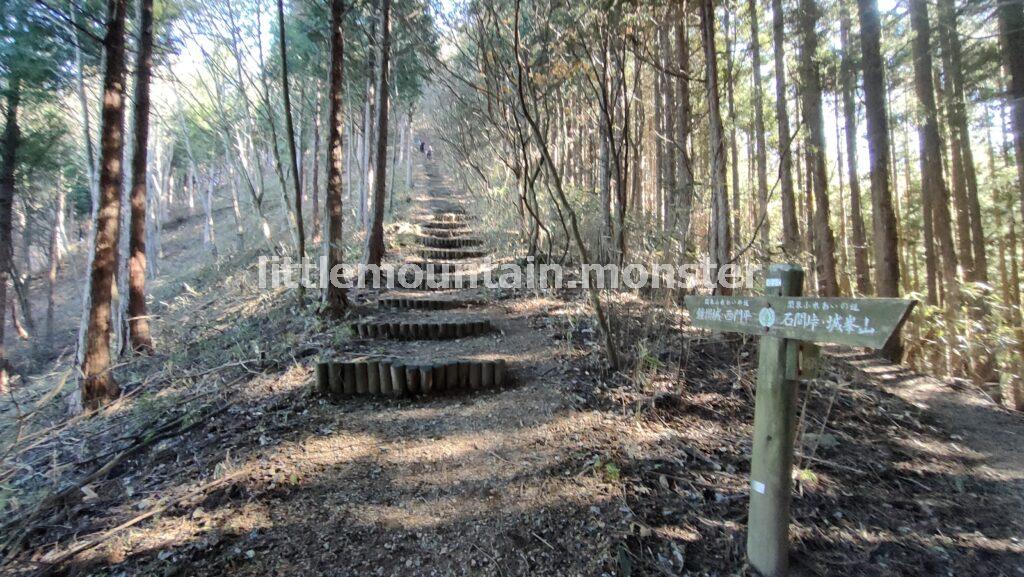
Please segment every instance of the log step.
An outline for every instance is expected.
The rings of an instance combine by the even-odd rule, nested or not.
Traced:
[[[420,226],[424,234],[419,236],[434,238],[446,238],[466,236],[473,234],[473,230],[469,228],[433,228],[429,226]]]
[[[463,274],[473,271],[471,263],[451,262],[444,262],[424,261],[420,260],[418,261],[406,261],[403,266],[408,265],[419,269],[428,275],[444,275]]]
[[[447,249],[474,247],[480,246],[483,243],[481,239],[473,237],[457,237],[441,238],[434,236],[418,235],[417,239],[420,244],[426,247],[432,248]]]
[[[461,221],[443,221],[427,220],[420,223],[421,228],[429,230],[443,230],[460,229],[465,228],[465,223]]]
[[[437,210],[431,215],[424,218],[422,222],[432,224],[464,224],[471,218],[463,212],[456,212],[449,210]]]
[[[378,306],[401,309],[440,310],[460,308],[473,303],[462,300],[450,300],[419,298],[391,297],[382,297],[378,299]]]
[[[465,209],[460,206],[452,206],[449,202],[449,207],[444,209],[437,209],[433,210],[433,215],[435,219],[447,219],[445,218],[455,219],[466,218],[467,216]]]
[[[422,284],[412,287],[404,287],[403,290],[410,291],[415,291],[419,293],[426,293],[434,291],[443,291],[460,290],[476,288],[484,285],[485,281],[479,274],[474,275],[468,274],[444,275],[433,275],[424,280]],[[465,306],[478,303],[463,302],[462,305]]]
[[[461,207],[453,206],[451,202],[439,199],[429,213],[415,216],[422,221],[439,222],[458,222],[466,220],[470,218]]]
[[[422,248],[417,251],[422,258],[436,260],[459,260],[483,257],[488,254],[488,251],[479,249],[448,249]]]
[[[429,396],[503,387],[511,381],[505,358],[492,361],[451,360],[427,364],[408,364],[391,359],[352,361],[320,361],[317,366],[317,393],[333,401],[356,396],[398,397]]]
[[[472,320],[470,321],[442,322],[401,322],[367,321],[352,324],[360,338],[387,338],[403,340],[447,340],[482,335],[494,329],[489,320]]]

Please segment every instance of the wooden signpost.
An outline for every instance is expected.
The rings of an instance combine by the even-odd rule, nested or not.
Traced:
[[[817,366],[817,342],[881,349],[908,317],[916,301],[887,298],[821,298],[801,297],[804,271],[797,265],[772,265],[768,271],[764,296],[745,297],[687,296],[685,302],[694,326],[725,332],[737,332],[760,336],[748,524],[747,552],[750,565],[765,577],[783,577],[788,571],[789,530],[797,380],[812,377]]]

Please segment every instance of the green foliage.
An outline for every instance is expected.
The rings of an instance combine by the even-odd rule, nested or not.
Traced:
[[[52,97],[67,79],[62,65],[69,60],[68,43],[62,37],[63,33],[54,24],[53,19],[43,13],[44,9],[37,3],[27,0],[7,0],[0,12],[0,76],[3,80],[5,93],[16,87],[21,90],[25,100]]]
[[[617,483],[621,481],[621,471],[619,467],[610,457],[604,456],[600,456],[596,458],[593,466],[594,472],[606,482],[611,483]]]

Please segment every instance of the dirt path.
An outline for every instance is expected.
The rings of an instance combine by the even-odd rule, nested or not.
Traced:
[[[229,556],[190,565],[189,575],[221,575],[227,562],[236,575],[277,575],[306,573],[396,575],[471,575],[596,574],[607,561],[610,535],[606,524],[616,517],[615,500],[622,493],[618,485],[590,474],[588,447],[610,442],[601,415],[580,412],[567,405],[560,383],[565,377],[555,361],[558,346],[529,327],[539,301],[492,301],[453,311],[416,311],[376,312],[371,294],[363,314],[377,318],[432,321],[464,318],[489,319],[498,331],[482,336],[444,341],[401,341],[362,338],[345,344],[341,355],[383,354],[413,364],[448,359],[507,359],[513,384],[503,390],[419,400],[345,400],[337,404],[318,403],[309,409],[319,431],[280,447],[265,458],[277,477],[295,481],[268,492],[250,503],[217,511],[218,522],[228,524],[246,562],[235,566]],[[460,205],[434,163],[425,160],[417,179],[426,193],[415,199],[425,216],[438,209],[450,210]],[[440,298],[487,301],[487,294],[476,289],[441,293]],[[392,291],[385,296],[403,294],[424,298],[424,293]],[[200,526],[185,529],[185,533],[202,533]],[[135,542],[132,549],[146,549],[144,542]]]
[[[200,375],[224,365],[224,350],[248,359],[254,344],[269,360],[243,362],[214,387],[227,411],[133,458],[72,503],[67,521],[38,529],[16,574],[30,574],[69,548],[168,502],[168,509],[105,539],[63,566],[66,574],[187,575],[466,575],[523,576],[743,575],[755,350],[750,341],[712,339],[686,326],[678,309],[657,310],[674,321],[650,324],[651,303],[641,303],[633,317],[609,297],[624,344],[644,342],[647,365],[622,375],[603,375],[583,294],[543,297],[483,290],[367,292],[353,294],[356,320],[489,320],[496,331],[454,340],[395,340],[352,337],[348,321],[325,325],[314,313],[297,312],[288,293],[247,292],[247,280],[228,278],[202,288],[193,302],[182,302],[161,338],[183,344],[169,356],[133,370],[149,375],[183,365]],[[838,358],[826,378],[800,386],[801,429],[792,531],[794,571],[802,575],[1019,575],[1024,559],[1021,489],[1023,421],[968,394],[860,357]],[[507,360],[512,382],[503,388],[413,399],[358,397],[331,403],[313,393],[315,358],[341,359],[383,355],[416,365],[452,360]],[[413,219],[460,208],[461,198],[436,164],[417,154]],[[73,430],[26,461],[40,466],[57,452],[85,464],[117,444],[80,446],[87,436]],[[377,307],[377,300],[392,294],[474,302],[452,310],[390,310]],[[154,391],[124,406],[143,415],[182,412],[181,399]],[[420,260],[414,233],[393,260]],[[226,484],[192,499],[181,498],[217,478]],[[469,215],[470,230],[486,226],[486,215]],[[125,426],[113,417],[92,422],[95,427]],[[668,328],[668,338],[660,342],[644,331]],[[122,439],[125,429],[104,433]]]
[[[996,405],[979,391],[966,386],[955,388],[932,377],[916,373],[900,366],[889,364],[876,357],[837,353],[835,357],[861,373],[886,392],[900,398],[924,412],[955,441],[953,450],[962,453],[973,462],[977,474],[996,480],[1015,484],[1021,500],[1021,514],[1024,518],[1024,415]]]

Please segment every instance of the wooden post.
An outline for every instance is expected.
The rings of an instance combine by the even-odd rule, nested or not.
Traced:
[[[329,388],[330,398],[335,401],[341,397],[343,392],[343,383],[344,377],[342,364],[338,362],[330,362],[329,367]]]
[[[356,394],[359,395],[364,395],[368,394],[369,378],[368,363],[365,361],[360,361],[355,363],[355,372]]]
[[[750,510],[748,520],[747,552],[750,566],[763,577],[785,577],[788,569],[788,544],[797,386],[800,379],[812,378],[817,369],[819,342],[879,349],[899,330],[915,305],[915,301],[895,298],[856,299],[800,297],[805,272],[797,265],[772,265],[768,271],[764,296],[686,296],[685,300],[694,326],[716,331],[740,332],[760,337],[750,488]]]
[[[765,336],[760,339],[755,409],[753,449],[751,468],[750,507],[748,521],[747,552],[750,565],[765,577],[784,577],[788,569],[789,531],[793,452],[796,422],[795,417],[796,381],[786,380],[787,363],[793,361],[787,339],[773,336]],[[800,296],[804,274],[801,267],[794,265],[774,265],[769,268],[766,280],[765,296]]]
[[[445,366],[446,385],[445,388],[446,391],[456,391],[460,389],[459,374],[459,362],[448,362]]]
[[[367,365],[368,389],[368,393],[371,395],[379,395],[381,392],[380,369],[380,361],[368,361]]]
[[[317,367],[317,392],[321,395],[326,397],[329,393],[329,362],[323,361],[325,362],[318,362]]]
[[[379,371],[380,391],[381,395],[388,397],[393,396],[391,365],[391,361],[379,361]]]
[[[504,386],[506,377],[507,368],[506,359],[499,359],[496,361],[495,372],[495,377],[494,381],[496,387],[500,387]]]

